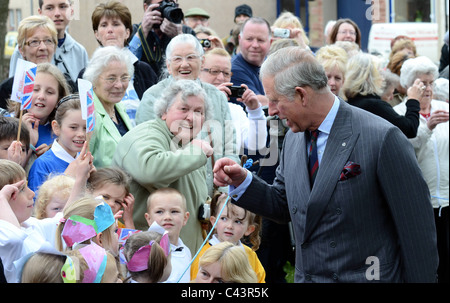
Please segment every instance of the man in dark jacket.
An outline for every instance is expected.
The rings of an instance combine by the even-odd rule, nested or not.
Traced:
[[[168,44],[172,38],[182,33],[195,35],[193,29],[181,23],[183,16],[181,13],[181,20],[170,20],[164,17],[163,13],[158,9],[161,4],[170,4],[166,7],[170,10],[178,7],[177,0],[144,0],[143,6],[144,10],[144,14],[141,24],[133,24],[133,30],[132,39],[130,43],[130,50],[142,61],[149,63],[159,78],[164,67],[164,62],[163,57]]]

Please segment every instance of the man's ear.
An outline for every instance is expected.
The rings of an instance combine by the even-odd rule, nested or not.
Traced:
[[[306,99],[307,93],[307,91],[302,87],[297,86],[296,88],[295,86],[295,92],[296,90],[297,97],[300,101],[301,105],[305,106],[306,105],[307,97]]]

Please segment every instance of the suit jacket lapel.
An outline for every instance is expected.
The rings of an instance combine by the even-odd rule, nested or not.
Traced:
[[[347,104],[344,104],[342,100],[337,114],[327,141],[325,152],[323,156],[309,200],[307,209],[304,239],[306,241],[319,221],[323,212],[328,204],[338,182],[342,171],[359,137],[359,133],[354,133],[352,127],[352,116]]]

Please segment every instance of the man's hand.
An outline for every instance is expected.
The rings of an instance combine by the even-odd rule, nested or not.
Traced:
[[[164,19],[161,24],[160,29],[161,31],[169,37],[172,38],[180,34],[182,34],[182,24],[176,24],[169,21],[168,19],[164,18]]]
[[[141,25],[145,38],[152,29],[155,25],[159,25],[162,23],[163,19],[160,12],[155,9],[160,6],[158,5],[160,4],[153,4],[149,5],[144,13],[143,19]]]
[[[234,161],[228,158],[222,158],[217,160],[214,167],[213,171],[214,175],[214,182],[217,186],[222,187],[230,185],[237,187],[246,179],[247,174],[247,170],[242,167]]]

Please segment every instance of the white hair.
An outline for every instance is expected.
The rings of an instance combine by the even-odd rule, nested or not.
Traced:
[[[115,46],[98,47],[93,54],[91,59],[83,75],[83,79],[90,81],[94,86],[97,81],[99,77],[105,69],[109,66],[110,62],[116,61],[124,63],[126,65],[128,74],[133,77],[134,71],[134,65],[128,50],[125,48],[121,49]]]
[[[434,81],[435,85],[433,89],[433,99],[443,101],[447,101],[448,103],[449,97],[449,80],[444,78],[439,78]]]
[[[193,46],[196,51],[198,56],[202,57],[204,55],[204,51],[202,46],[199,41],[196,37],[190,34],[180,34],[171,39],[169,43],[166,48],[165,57],[166,55],[166,61],[170,61],[171,56],[173,51],[176,46],[180,44],[187,43]]]
[[[291,101],[294,97],[296,92],[294,87],[301,86],[308,86],[317,92],[318,92],[327,87],[328,80],[324,68],[314,57],[310,51],[294,46],[293,46],[280,49],[269,56],[262,65],[260,71],[260,79],[274,77],[274,90],[279,94],[285,96]]]
[[[400,85],[405,88],[411,87],[416,79],[423,75],[432,74],[435,80],[439,77],[438,68],[428,57],[424,56],[420,56],[418,57],[409,59],[404,62],[401,68],[400,73]]]
[[[213,117],[213,110],[208,98],[206,92],[196,80],[176,80],[171,83],[166,89],[160,98],[157,99],[154,104],[154,111],[157,117],[162,117],[162,115],[168,111],[170,107],[174,104],[178,95],[181,94],[181,100],[186,101],[188,97],[193,96],[199,97],[204,100],[205,116],[205,121],[211,120]]]

